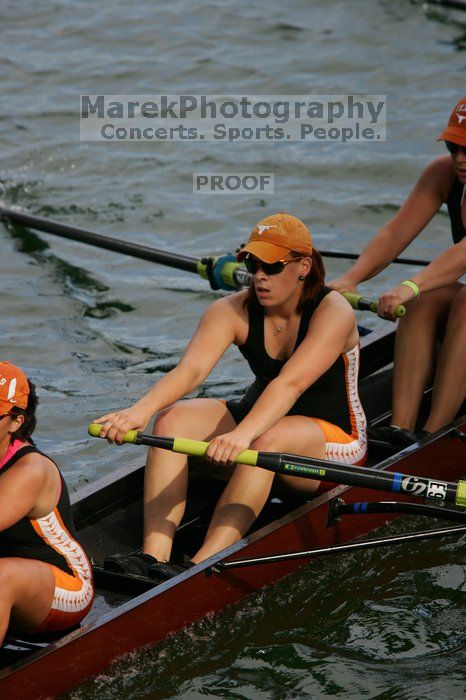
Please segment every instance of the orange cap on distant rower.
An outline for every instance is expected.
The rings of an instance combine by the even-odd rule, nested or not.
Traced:
[[[449,119],[448,125],[437,140],[449,141],[466,147],[466,96],[457,103],[452,112]]]
[[[27,408],[29,393],[29,385],[26,375],[16,366],[6,361],[0,361],[0,414],[7,414],[12,408],[17,407],[23,409]]]
[[[309,230],[300,219],[285,212],[281,212],[262,219],[252,230],[250,237],[245,247],[238,253],[237,258],[241,262],[248,252],[265,262],[272,263],[284,258],[291,250],[306,255],[312,255],[312,242]]]

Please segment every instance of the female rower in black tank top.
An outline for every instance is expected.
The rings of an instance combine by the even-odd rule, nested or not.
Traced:
[[[344,276],[330,283],[331,287],[340,291],[354,291],[359,283],[376,275],[400,254],[419,234],[443,204],[447,205],[454,244],[413,277],[383,294],[378,301],[378,314],[393,321],[396,304],[407,304],[407,314],[399,321],[395,350],[392,421],[392,429],[387,431],[387,436],[399,434],[398,427],[412,432],[417,427],[428,433],[435,431],[454,419],[466,396],[466,287],[461,277],[466,273],[466,96],[453,109],[447,126],[438,139],[445,141],[449,154],[438,157],[425,168],[412,192],[392,220],[382,228],[365,249],[357,261]],[[424,424],[416,425],[419,408],[425,387],[432,375],[437,352],[436,343],[440,327],[442,334],[435,375],[431,411]]]
[[[19,368],[3,360],[0,365],[0,646],[7,631],[16,634],[56,631],[73,627],[83,619],[92,604],[93,594],[91,566],[75,535],[67,488],[55,463],[37,449],[31,441],[36,422],[35,413],[37,402],[34,386]]]
[[[118,444],[129,429],[144,430],[153,414],[157,414],[154,433],[211,441],[206,456],[226,475],[232,475],[217,506],[203,546],[192,559],[197,563],[240,539],[251,526],[267,500],[274,478],[270,471],[243,465],[231,466],[235,457],[246,448],[299,453],[318,458],[333,458],[355,464],[363,464],[366,456],[366,422],[357,392],[358,356],[358,334],[354,313],[341,295],[323,287],[324,268],[319,254],[313,250],[309,232],[302,221],[286,213],[266,217],[254,227],[248,243],[239,254],[253,274],[252,287],[215,301],[206,311],[191,342],[177,367],[162,378],[143,398],[130,408],[97,419],[103,426],[101,435]],[[148,575],[161,580],[178,572],[181,567],[169,565],[173,538],[185,510],[188,468],[186,456],[150,448],[146,469],[143,555],[129,557],[117,555],[107,559],[106,567]],[[210,398],[177,401],[201,384],[231,344],[237,345],[249,363],[255,377],[254,383],[241,402],[226,402]],[[320,482],[295,477],[279,477],[280,481],[296,491],[314,493]]]

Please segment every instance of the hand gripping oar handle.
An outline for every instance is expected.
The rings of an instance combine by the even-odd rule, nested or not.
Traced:
[[[368,488],[430,499],[455,503],[457,506],[466,507],[466,481],[448,482],[426,477],[393,472],[380,471],[365,467],[355,466],[286,453],[270,452],[260,452],[253,450],[245,450],[238,455],[235,462],[264,468],[278,473],[317,480],[324,480],[339,484]],[[129,431],[124,438],[124,442],[153,446],[192,456],[204,457],[209,443],[195,440],[142,434],[135,431]],[[88,429],[89,434],[95,437],[100,437],[101,425],[92,423]]]
[[[194,457],[204,457],[210,443],[191,439],[166,437],[143,434],[134,430],[127,432],[123,438],[123,442],[134,444],[141,444],[170,450],[174,452],[185,454]],[[259,453],[253,450],[245,450],[238,455],[236,462],[256,466],[257,457]],[[99,437],[103,425],[92,423],[88,427],[88,433],[94,437]]]
[[[352,307],[353,309],[360,310],[368,310],[377,313],[378,303],[377,301],[373,301],[359,294],[348,292],[342,292],[342,294]],[[406,313],[406,307],[400,304],[396,306],[394,314],[397,318],[404,316]]]

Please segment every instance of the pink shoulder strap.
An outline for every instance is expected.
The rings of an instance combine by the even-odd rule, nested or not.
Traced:
[[[9,446],[2,460],[0,460],[0,469],[13,457],[16,452],[24,446],[28,444],[19,439],[15,439]]]

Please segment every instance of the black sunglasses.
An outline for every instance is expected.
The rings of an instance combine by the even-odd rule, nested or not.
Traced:
[[[451,154],[455,154],[459,152],[460,152],[464,155],[466,155],[466,146],[462,146],[453,142],[447,141],[445,143],[446,147]]]
[[[271,263],[267,263],[252,257],[248,254],[244,260],[245,268],[254,276],[260,267],[267,276],[276,275],[282,272],[289,263],[298,261],[302,259],[302,257],[281,260]]]

